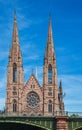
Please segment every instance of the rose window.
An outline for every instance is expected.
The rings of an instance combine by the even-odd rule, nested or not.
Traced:
[[[29,92],[31,93],[27,94],[27,102],[29,107],[34,108],[38,105],[39,101],[39,97],[38,94],[37,94],[34,92]]]

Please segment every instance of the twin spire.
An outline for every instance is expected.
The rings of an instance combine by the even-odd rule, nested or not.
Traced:
[[[52,52],[54,56],[54,46],[53,42],[52,29],[52,25],[51,18],[50,16],[49,21],[48,34],[47,47],[45,57],[49,55],[48,54],[49,48],[51,48],[51,54]],[[18,44],[19,45],[18,31],[16,19],[16,12],[14,12],[14,19],[13,32],[12,44]]]
[[[14,19],[13,32],[13,36],[12,43],[15,44],[19,44],[18,31],[16,19],[16,11],[14,14]]]

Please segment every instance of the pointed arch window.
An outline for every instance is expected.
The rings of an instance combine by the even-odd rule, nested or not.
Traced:
[[[48,112],[51,113],[52,113],[52,102],[53,101],[49,100],[48,105]]]
[[[51,84],[52,82],[52,66],[53,65],[49,64],[48,69],[48,83]]]
[[[17,102],[14,98],[13,103],[13,112],[17,112]]]
[[[13,65],[13,82],[17,82],[17,66],[15,62]]]

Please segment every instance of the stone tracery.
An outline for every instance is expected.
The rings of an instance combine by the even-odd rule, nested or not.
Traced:
[[[38,105],[39,101],[40,101],[39,98],[38,94],[32,91],[33,92],[28,93],[27,96],[27,103],[29,107],[34,108]]]

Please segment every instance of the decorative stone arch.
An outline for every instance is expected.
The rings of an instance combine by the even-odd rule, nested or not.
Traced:
[[[27,102],[27,103],[30,108],[34,108],[38,106],[36,105],[38,105],[40,101],[40,97],[39,96],[35,91],[30,91],[32,92],[27,93],[27,98],[26,96],[27,100],[26,98]]]

